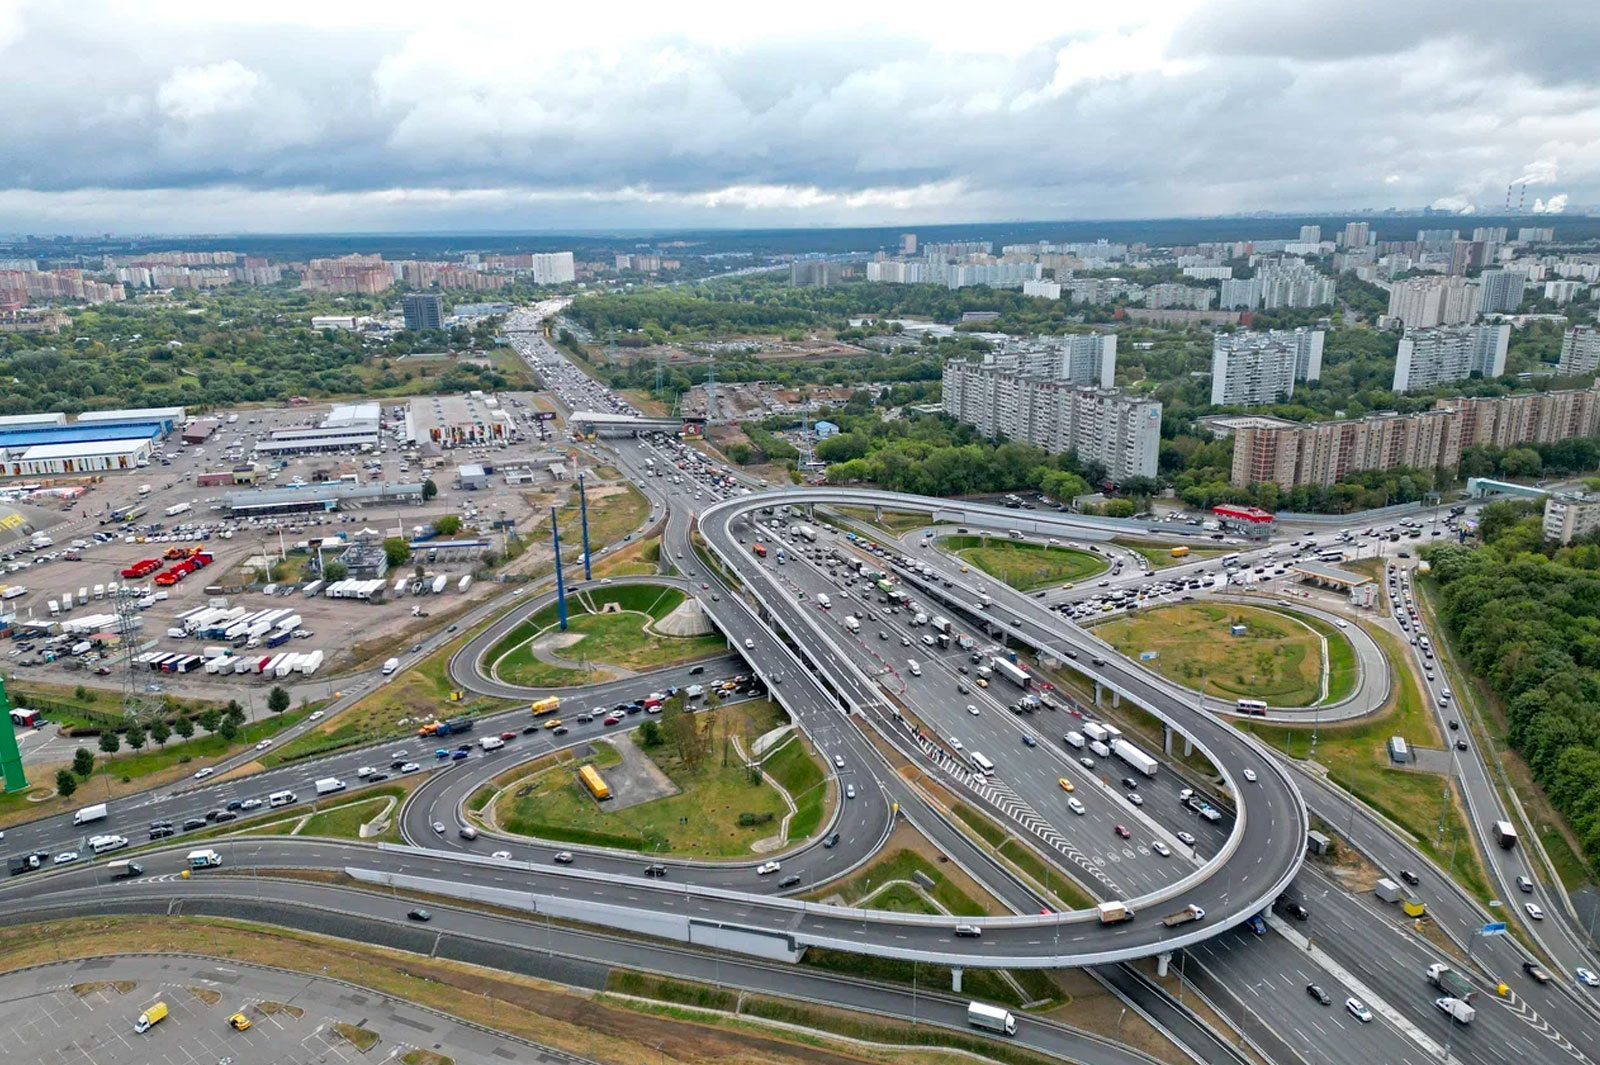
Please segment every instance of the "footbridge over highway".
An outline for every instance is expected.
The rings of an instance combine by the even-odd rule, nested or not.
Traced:
[[[635,436],[639,434],[652,432],[677,433],[683,430],[686,425],[693,427],[703,426],[703,422],[673,417],[658,417],[590,411],[575,411],[567,418],[567,425],[571,431],[584,436]]]

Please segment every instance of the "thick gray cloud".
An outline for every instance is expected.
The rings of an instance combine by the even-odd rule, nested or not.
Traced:
[[[996,10],[975,27],[935,20],[924,4],[895,20],[835,8],[752,10],[748,4],[670,19],[660,6],[596,5],[593,11],[457,13],[397,1],[364,9],[291,0],[245,18],[162,0],[142,4],[25,2],[8,13],[0,0],[0,61],[10,96],[0,135],[0,230],[236,230],[926,222],[998,218],[1115,217],[1492,202],[1532,167],[1544,196],[1565,192],[1574,203],[1600,202],[1600,67],[1589,60],[1600,41],[1600,18],[1589,4],[1543,4],[1535,17],[1490,4],[1222,0],[1095,15]]]

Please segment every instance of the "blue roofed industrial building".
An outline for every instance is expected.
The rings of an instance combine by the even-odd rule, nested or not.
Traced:
[[[63,414],[47,414],[23,416],[0,423],[0,475],[29,477],[49,474],[94,472],[133,468],[148,463],[155,442],[183,423],[186,414],[183,406],[83,413],[73,422],[67,423]]]

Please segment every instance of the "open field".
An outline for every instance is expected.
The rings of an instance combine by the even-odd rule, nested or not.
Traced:
[[[658,585],[622,585],[598,588],[591,586],[568,598],[569,633],[583,638],[549,653],[562,660],[587,663],[588,669],[567,667],[542,660],[533,653],[533,642],[554,631],[559,619],[555,604],[545,607],[511,630],[485,657],[491,673],[510,683],[541,687],[565,687],[589,683],[608,675],[606,667],[643,671],[713,654],[725,648],[726,640],[716,633],[691,637],[663,637],[645,627],[664,618],[687,598],[682,590]],[[603,612],[605,605],[615,603],[621,612]]]
[[[1108,562],[1095,554],[1069,548],[1010,541],[1003,538],[967,536],[952,536],[942,541],[944,547],[969,564],[1021,591],[1081,581],[1097,575],[1109,568]]]
[[[674,741],[671,721],[661,721],[667,741],[644,752],[677,787],[677,793],[624,808],[595,801],[575,776],[579,762],[545,771],[532,780],[509,788],[494,803],[495,820],[505,830],[515,834],[658,853],[702,857],[749,857],[751,843],[774,833],[787,809],[777,792],[763,783],[755,783],[727,741],[734,732],[750,738],[781,722],[782,712],[770,703],[752,702],[687,716],[685,724],[700,731],[705,748],[703,757],[686,757]],[[752,815],[759,823],[740,825],[740,814]],[[633,743],[636,735],[616,737],[615,743]]]
[[[854,520],[897,534],[902,534],[928,525],[932,522],[931,515],[924,513],[884,510],[879,518],[871,508],[841,506],[836,508],[840,513]]]
[[[1095,626],[1094,632],[1124,654],[1135,658],[1152,651],[1160,657],[1143,660],[1145,665],[1186,686],[1226,699],[1257,698],[1276,706],[1310,706],[1320,700],[1323,659],[1321,636],[1301,621],[1262,608],[1196,602],[1144,610]],[[1328,640],[1345,644],[1346,677],[1353,677],[1353,653],[1344,637],[1336,634]],[[1244,636],[1230,636],[1230,625],[1237,623],[1247,626]]]

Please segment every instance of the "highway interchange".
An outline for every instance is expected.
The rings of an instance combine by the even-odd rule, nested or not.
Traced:
[[[1559,969],[1554,985],[1535,986],[1519,972],[1526,955],[1510,937],[1473,940],[1473,959],[1505,977],[1515,993],[1504,1007],[1479,994],[1479,1018],[1469,1029],[1442,1027],[1421,969],[1439,958],[1367,898],[1353,897],[1302,863],[1306,804],[1387,873],[1421,868],[1432,919],[1463,947],[1487,916],[1477,903],[1347,797],[1223,723],[1191,694],[1127,660],[1052,609],[1072,596],[1036,600],[964,572],[936,549],[915,550],[936,576],[896,573],[929,610],[962,617],[971,632],[987,617],[991,634],[980,646],[1005,640],[1049,654],[1164,722],[1207,752],[1239,808],[1213,824],[1178,805],[1177,788],[1214,782],[1178,777],[1167,760],[1131,803],[1120,760],[1085,768],[1060,736],[1081,722],[1069,710],[1010,714],[1001,689],[968,685],[964,652],[926,648],[905,617],[861,602],[861,581],[841,582],[828,566],[791,554],[783,567],[748,550],[763,508],[890,504],[963,525],[1102,540],[1120,526],[946,500],[899,499],[826,489],[720,493],[686,478],[647,478],[645,460],[663,453],[648,440],[617,440],[611,456],[653,499],[652,520],[665,513],[663,548],[738,653],[707,665],[705,677],[756,671],[829,763],[844,762],[834,787],[856,786],[820,837],[780,857],[801,893],[871,858],[899,811],[1019,914],[989,921],[981,941],[956,939],[949,918],[912,919],[797,903],[745,863],[718,865],[582,851],[572,867],[549,865],[553,847],[498,838],[464,842],[453,832],[468,794],[515,759],[590,742],[607,728],[594,721],[558,739],[543,731],[521,736],[526,711],[481,724],[479,735],[502,726],[520,734],[505,750],[435,772],[402,811],[406,850],[230,840],[225,875],[203,874],[207,896],[225,896],[244,869],[269,866],[358,868],[464,886],[513,883],[538,913],[541,899],[580,895],[778,935],[791,946],[812,943],[971,967],[1082,964],[1137,957],[1188,945],[1183,964],[1202,965],[1254,1014],[1257,1038],[1309,1061],[1425,1061],[1448,1051],[1458,1060],[1582,1060],[1600,1041],[1593,995],[1563,976],[1593,961],[1541,883],[1536,896],[1551,919],[1526,924]],[[1042,899],[963,836],[893,770],[888,751],[940,773],[944,782],[1003,820],[1099,897],[1132,899],[1139,918],[1103,928],[1088,914],[1040,914]],[[117,802],[104,828],[140,839],[146,821],[193,817],[227,802],[332,775],[354,781],[357,767],[411,759],[435,770],[425,741],[396,741],[210,786],[187,786]],[[109,889],[92,866],[64,869],[27,887],[62,907],[101,908],[117,901],[197,894],[163,875]],[[573,409],[620,409],[532,331],[517,342]],[[548,596],[534,596],[458,651],[450,665],[457,683],[500,697],[535,695],[484,677],[481,652]],[[381,895],[274,881],[272,899],[291,908],[304,890],[317,907],[348,908],[375,922],[394,921],[394,906]],[[1480,756],[1453,751],[1475,832],[1499,818],[1500,802]],[[686,667],[571,694],[573,704],[606,706],[689,680]],[[1310,981],[1340,993],[1357,975],[1380,1014],[1372,1025],[1316,1005],[1303,991]],[[712,964],[819,999],[815,975],[722,954]],[[9,829],[9,852],[59,849],[82,838],[65,817]],[[1050,1026],[1024,1025],[1023,1041],[1076,1060],[1119,1060],[1098,1041],[1065,1042]],[[1307,925],[1270,918],[1288,934],[1255,935],[1245,923],[1286,891],[1313,911]],[[1531,874],[1522,851],[1487,847],[1500,898],[1520,904],[1513,877]],[[1344,710],[1351,717],[1381,706],[1388,684],[1364,653],[1361,683]],[[1170,932],[1152,918],[1191,901],[1206,908],[1207,920]],[[968,770],[949,740],[988,752],[1000,770],[991,782]],[[822,548],[860,555],[841,533],[815,521]],[[490,918],[453,908],[439,918],[475,930]],[[1068,814],[1059,779],[1071,779],[1086,812]],[[151,867],[176,869],[184,847],[146,858]],[[907,1015],[901,991],[882,988],[887,1013]],[[643,879],[641,866],[659,860],[671,866],[664,881]],[[840,619],[857,608],[873,611],[851,635]],[[716,566],[698,560],[690,529],[696,528]],[[587,955],[621,965],[629,947]],[[18,883],[0,901],[18,916]],[[335,714],[360,694],[353,690],[328,708]],[[489,849],[511,851],[509,863],[486,859]],[[582,935],[544,925],[550,939]]]

